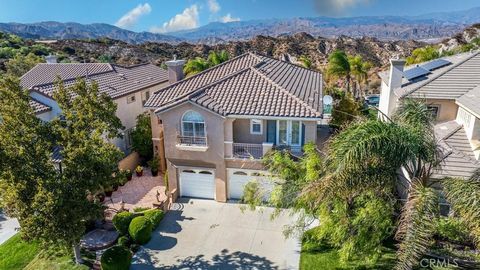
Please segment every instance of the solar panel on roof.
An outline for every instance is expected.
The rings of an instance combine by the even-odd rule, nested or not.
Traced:
[[[447,66],[448,65],[452,63],[447,60],[443,59],[437,59],[428,63],[421,65],[421,67],[427,70],[433,71],[431,70],[437,69],[441,67]]]
[[[430,71],[424,68],[420,67],[414,67],[404,72],[404,77],[408,80],[410,81],[414,79],[425,75],[430,73]]]

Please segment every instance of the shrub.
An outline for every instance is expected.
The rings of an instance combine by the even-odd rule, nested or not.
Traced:
[[[130,235],[135,242],[142,245],[148,243],[151,238],[152,228],[152,224],[149,219],[143,216],[138,216],[140,217],[135,217],[131,222],[128,230]]]
[[[142,212],[146,211],[151,209],[152,208],[144,207],[135,207],[133,210],[135,213]]]
[[[150,221],[154,229],[157,228],[164,216],[164,212],[162,210],[158,209],[149,209],[151,210],[144,211],[144,217]]]
[[[118,245],[126,247],[129,247],[130,243],[130,238],[127,236],[125,235],[118,238]]]
[[[101,264],[102,270],[128,270],[130,267],[132,256],[131,252],[126,248],[122,246],[114,246],[105,251],[101,258]]]
[[[436,223],[436,234],[439,238],[459,243],[464,243],[469,241],[469,232],[466,226],[459,220],[455,218],[451,217],[440,217]]]
[[[153,143],[151,137],[152,137],[151,122],[149,114],[142,114],[137,117],[137,122],[136,127],[131,133],[133,150],[137,152],[145,160],[150,160],[153,156]]]
[[[135,216],[135,215],[129,212],[125,211],[126,212],[121,212],[114,216],[112,221],[114,226],[118,232],[122,235],[126,235],[128,232],[129,226],[132,220]]]

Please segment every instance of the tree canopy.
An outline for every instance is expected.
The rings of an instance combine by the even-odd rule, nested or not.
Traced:
[[[60,82],[54,96],[62,111],[61,116],[49,123],[38,120],[29,105],[28,93],[22,91],[17,80],[6,79],[1,84],[0,133],[0,186],[2,190],[0,196],[2,205],[9,214],[19,220],[22,236],[28,239],[37,239],[47,244],[56,244],[70,246],[78,243],[85,230],[86,222],[101,215],[103,207],[91,197],[103,186],[111,185],[119,177],[118,162],[123,156],[122,152],[105,139],[119,136],[119,131],[122,127],[120,121],[115,115],[116,105],[107,95],[100,94],[96,83],[88,84],[83,80],[79,80],[73,87],[65,88]],[[59,147],[62,157],[61,169],[56,169],[51,159],[53,147]]]

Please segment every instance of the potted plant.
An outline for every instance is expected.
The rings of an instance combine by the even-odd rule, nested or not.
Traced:
[[[155,156],[152,160],[148,162],[148,164],[151,169],[152,176],[157,176],[159,171],[158,168],[160,164],[159,164],[160,162],[157,156]]]
[[[133,180],[132,179],[132,174],[131,170],[128,170],[128,168],[125,172],[126,177],[127,181]]]
[[[137,176],[140,177],[143,175],[143,167],[139,165],[138,165],[135,170]]]

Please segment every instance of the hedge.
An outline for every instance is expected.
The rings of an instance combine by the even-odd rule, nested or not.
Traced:
[[[129,226],[132,220],[134,219],[135,215],[129,212],[125,211],[126,212],[121,212],[117,214],[114,216],[112,221],[115,228],[121,235],[126,235],[128,232]]]
[[[157,228],[164,216],[164,212],[162,210],[158,209],[151,209],[143,212],[144,213],[144,217],[148,219],[152,224],[154,229]]]
[[[135,217],[131,222],[129,226],[129,230],[128,230],[131,237],[137,244],[141,244],[142,245],[148,243],[151,238],[151,235],[153,227],[152,224],[149,219],[148,219],[143,216],[138,216],[140,217]]]
[[[103,254],[101,258],[101,266],[102,270],[128,270],[130,267],[132,256],[131,251],[126,248],[122,246],[115,246],[106,250]]]

